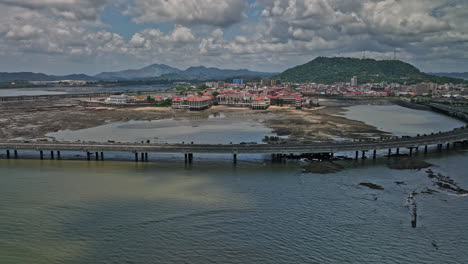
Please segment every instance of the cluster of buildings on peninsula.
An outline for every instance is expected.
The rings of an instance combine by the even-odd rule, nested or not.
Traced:
[[[263,80],[259,82],[246,83],[241,79],[234,79],[231,84],[223,81],[213,82],[206,82],[199,86],[192,86],[185,84],[176,95],[168,96],[158,96],[154,97],[146,96],[133,97],[124,95],[112,96],[105,101],[110,104],[143,103],[156,103],[170,100],[172,108],[196,111],[207,109],[214,105],[221,105],[235,107],[246,107],[255,110],[264,110],[273,105],[280,106],[287,106],[298,109],[318,105],[317,97],[322,96],[364,97],[411,96],[452,97],[468,99],[468,88],[462,85],[449,84],[439,85],[432,83],[421,83],[414,85],[404,85],[384,82],[376,84],[358,84],[358,77],[353,77],[349,83],[336,83],[332,85],[309,83],[296,84],[292,83],[283,83],[279,80]]]

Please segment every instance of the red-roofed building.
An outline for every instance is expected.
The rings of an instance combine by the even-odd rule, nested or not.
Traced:
[[[197,96],[181,97],[173,97],[172,100],[172,107],[175,109],[187,109],[191,111],[199,111],[210,108],[212,106],[213,102],[213,98],[210,96],[201,96],[195,95]]]
[[[252,110],[265,110],[269,108],[271,99],[267,96],[262,95],[257,97],[252,100],[251,107]]]
[[[275,105],[282,106],[287,105],[294,106],[299,109],[302,107],[302,103],[303,99],[301,96],[273,96],[269,95],[268,97],[269,97],[271,101],[271,105]]]

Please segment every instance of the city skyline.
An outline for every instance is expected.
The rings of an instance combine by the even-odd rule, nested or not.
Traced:
[[[88,74],[142,67],[154,63],[159,63],[181,68],[199,65],[231,69],[246,68],[257,71],[280,72],[290,67],[307,62],[318,56],[364,57],[379,59],[390,59],[397,58],[413,64],[425,72],[454,71],[468,71],[468,54],[464,51],[468,46],[467,2],[459,0],[450,1],[440,0],[402,2],[393,0],[342,1],[338,0],[247,0],[174,0],[170,1],[158,0],[47,0],[40,3],[30,0],[0,0],[0,55],[2,59],[0,70],[8,72],[23,71],[43,72],[49,74],[83,73]]]

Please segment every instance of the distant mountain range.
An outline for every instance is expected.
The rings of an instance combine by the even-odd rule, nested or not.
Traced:
[[[358,76],[358,83],[373,83],[385,81],[389,82],[413,84],[423,82],[448,83],[462,83],[466,81],[449,77],[430,75],[422,72],[412,65],[398,60],[385,60],[363,59],[335,57],[331,58],[323,57],[318,57],[308,63],[289,69],[273,78],[285,81],[294,82],[311,82],[329,84],[337,82],[349,82],[353,76]]]
[[[10,73],[0,72],[0,82],[24,81],[48,81],[71,80],[96,80],[94,77],[83,74],[73,74],[64,76],[60,76],[48,75],[41,73],[24,72],[20,72]]]
[[[233,78],[246,78],[250,77],[263,78],[270,78],[278,73],[255,72],[245,69],[233,70],[213,68],[209,68],[201,66],[197,67],[191,67],[185,70],[181,70],[164,64],[154,64],[140,69],[134,69],[112,72],[104,72],[93,76],[89,76],[84,74],[76,74],[61,76],[48,75],[41,73],[24,72],[6,73],[0,73],[0,82],[27,81],[47,81],[70,80],[99,81],[119,81],[142,80],[223,80]]]
[[[363,59],[336,57],[331,58],[319,57],[307,63],[287,70],[279,74],[275,73],[257,72],[244,69],[234,70],[202,67],[191,67],[185,70],[181,70],[164,64],[154,64],[143,68],[112,72],[105,72],[92,76],[81,74],[75,74],[63,76],[58,76],[27,72],[7,73],[0,73],[0,82],[27,81],[47,81],[70,80],[99,81],[133,81],[140,80],[145,81],[149,80],[164,81],[188,81],[225,80],[236,78],[279,79],[289,82],[311,82],[329,84],[337,82],[349,82],[353,76],[357,76],[359,83],[391,82],[412,84],[422,82],[451,83],[468,83],[468,73],[439,73],[427,74],[422,72],[411,64],[396,60],[385,60]]]
[[[468,72],[454,72],[448,73],[440,72],[438,73],[430,73],[428,74],[439,76],[446,77],[457,78],[461,79],[468,80]]]
[[[181,71],[181,70],[162,64],[155,64],[139,69],[133,69],[121,71],[113,72],[105,72],[95,75],[94,78],[101,80],[130,80],[143,79],[160,77],[162,75],[172,73],[177,73]]]

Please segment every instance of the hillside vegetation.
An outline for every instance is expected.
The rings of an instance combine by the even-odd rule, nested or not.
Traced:
[[[385,60],[363,59],[334,57],[334,58],[318,57],[311,62],[289,69],[278,75],[274,78],[290,82],[311,82],[329,84],[337,82],[349,82],[353,76],[357,76],[359,83],[370,83],[386,81],[389,82],[413,84],[423,82],[450,83],[461,83],[465,82],[464,80],[447,77],[429,75],[422,72],[412,65],[398,60]]]

